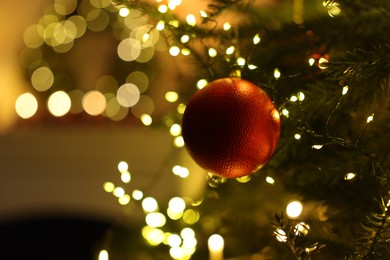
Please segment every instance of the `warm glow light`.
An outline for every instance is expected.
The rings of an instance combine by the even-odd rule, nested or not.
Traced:
[[[243,176],[235,179],[240,183],[246,183],[250,181],[251,180],[251,176],[247,175],[248,176]]]
[[[165,225],[166,221],[166,220],[165,216],[161,213],[158,212],[155,212],[147,214],[145,220],[148,226],[153,227],[161,227]]]
[[[50,68],[46,67],[40,67],[33,72],[31,78],[31,82],[34,88],[38,91],[45,91],[49,89],[52,85],[54,82],[54,76]]]
[[[121,174],[121,178],[122,182],[127,183],[129,183],[131,180],[131,176],[129,172],[124,172],[122,173]]]
[[[104,190],[109,193],[113,192],[115,188],[115,185],[111,182],[105,182],[103,185]]]
[[[160,244],[164,241],[165,235],[163,231],[157,228],[153,228],[149,226],[145,226],[142,230],[142,234],[147,241],[147,242],[153,246],[156,246]]]
[[[187,24],[191,26],[195,26],[196,24],[196,18],[193,14],[189,14],[188,16],[187,14],[186,20]]]
[[[216,49],[213,48],[209,48],[208,51],[208,55],[212,58],[216,57],[217,56],[217,52]]]
[[[85,94],[82,100],[82,105],[86,113],[90,115],[95,116],[99,115],[103,113],[106,107],[106,100],[104,96],[101,92],[93,90]]]
[[[182,136],[177,136],[174,140],[174,145],[179,148],[184,147],[185,144],[184,139]]]
[[[246,64],[246,60],[244,58],[240,57],[238,58],[237,59],[237,64],[240,66],[244,66]]]
[[[170,134],[173,136],[177,136],[181,134],[181,126],[178,124],[173,124],[170,128]]]
[[[21,118],[26,119],[30,118],[35,115],[38,109],[38,103],[36,98],[30,93],[24,93],[17,98],[15,104],[15,108],[16,112]]]
[[[223,258],[224,240],[222,236],[218,234],[214,234],[209,237],[208,242],[209,255],[209,259],[214,260],[222,260]]]
[[[315,59],[314,58],[310,58],[309,61],[308,61],[310,66],[313,66],[315,62]]]
[[[156,28],[158,31],[162,31],[165,27],[165,22],[164,21],[160,21],[156,24]]]
[[[293,94],[290,98],[291,103],[292,102],[294,102],[298,101],[298,97],[294,95]]]
[[[119,172],[122,172],[120,173],[128,171],[128,166],[127,162],[123,161],[122,161],[118,163],[118,168]]]
[[[283,115],[288,118],[289,116],[289,110],[285,109],[282,109],[282,115]]]
[[[105,250],[101,250],[98,257],[98,260],[109,260],[109,255],[107,251]]]
[[[183,37],[182,35],[180,39],[181,43],[183,43],[183,44],[188,42],[190,38],[188,35],[183,35]]]
[[[146,126],[148,126],[152,124],[152,120],[153,121],[151,116],[147,114],[142,114],[140,117],[141,122]]]
[[[227,48],[225,53],[228,55],[230,55],[234,53],[235,49],[235,47],[233,46],[231,46]]]
[[[124,195],[118,198],[118,200],[119,204],[125,206],[123,205],[127,205],[130,201],[131,199],[129,195],[127,194]]]
[[[181,103],[181,105],[180,103],[177,107],[177,112],[180,114],[184,114],[185,108],[186,110],[186,105]]]
[[[171,234],[168,238],[168,245],[172,247],[176,247],[180,246],[180,245],[182,241],[181,237],[179,235],[175,234]]]
[[[47,104],[49,112],[54,116],[59,117],[63,116],[68,113],[71,107],[71,100],[69,96],[66,92],[62,91],[56,91],[58,92],[54,92],[49,98]]]
[[[158,210],[158,205],[157,200],[151,197],[146,197],[142,202],[142,207],[144,211],[149,212],[153,212],[157,210]]]
[[[305,96],[303,92],[298,92],[298,99],[299,101],[303,101],[305,98]]]
[[[275,181],[272,177],[268,176],[266,178],[266,182],[272,185],[273,183],[274,185]]]
[[[185,202],[182,198],[178,197],[171,198],[168,204],[169,209],[173,212],[178,213],[183,212],[186,206]]]
[[[301,135],[300,134],[296,134],[295,133],[294,138],[297,140],[301,139]]]
[[[260,34],[256,34],[253,39],[253,42],[256,46],[259,42],[260,44],[261,39],[259,35]]]
[[[349,173],[347,173],[344,178],[346,180],[351,180],[355,178],[356,176],[356,174],[351,172]]]
[[[191,228],[187,228],[189,227],[182,229],[180,233],[180,235],[185,241],[187,238],[191,238],[195,237],[195,231]]]
[[[169,52],[171,56],[175,56],[174,57],[179,55],[180,53],[180,48],[176,46],[172,46],[171,48],[170,46]]]
[[[167,101],[172,103],[177,101],[179,97],[178,93],[173,91],[168,91],[167,93],[166,91],[165,98]]]
[[[198,221],[200,217],[200,215],[198,211],[191,209],[187,209],[189,210],[185,210],[183,214],[183,221],[188,224],[191,225],[195,224]]]
[[[296,218],[300,216],[302,212],[303,208],[303,206],[301,202],[297,201],[292,201],[287,205],[286,210],[287,215],[291,218]]]
[[[223,29],[226,31],[230,30],[231,28],[231,24],[229,22],[225,22],[223,25]]]
[[[124,7],[120,9],[119,12],[119,16],[123,17],[127,17],[129,15],[130,11],[128,8]]]
[[[318,150],[322,149],[323,145],[319,144],[320,145],[312,145],[312,148]]]
[[[278,68],[275,68],[274,71],[274,75],[275,79],[279,79],[281,77],[281,73]]]
[[[185,48],[181,49],[181,51],[182,55],[187,56],[191,54],[191,50],[187,48]]]
[[[188,177],[189,173],[189,171],[186,167],[178,166],[180,165],[175,165],[172,169],[173,174],[174,174],[183,178],[184,178]]]
[[[287,242],[287,235],[285,231],[279,228],[277,228],[274,232],[275,236],[276,234],[276,239],[280,242]]]
[[[161,5],[158,7],[158,11],[161,13],[166,13],[168,10],[168,6],[166,5]]]
[[[371,122],[371,120],[372,122],[374,118],[374,114],[373,114],[368,117],[367,118],[366,122],[367,124]]]
[[[125,192],[123,188],[121,187],[116,187],[113,191],[113,195],[119,198],[119,197],[123,197],[121,196],[125,195]]]
[[[203,18],[207,18],[208,16],[208,15],[204,10],[200,10],[200,16]]]
[[[303,222],[299,222],[301,223],[296,224],[295,229],[295,234],[298,235],[307,235],[310,229],[310,226],[307,224]]]
[[[117,53],[120,59],[124,60],[125,61],[133,61],[137,59],[140,56],[141,52],[141,46],[140,42],[134,39],[130,38],[126,38],[120,42],[117,48]]]
[[[140,92],[138,88],[135,84],[129,83],[124,83],[117,91],[117,99],[118,103],[124,107],[132,107],[137,104],[140,98]]]
[[[318,62],[318,67],[321,69],[325,69],[327,68],[326,63],[327,65],[328,61],[326,58],[322,57],[321,57]]]
[[[205,79],[200,79],[197,83],[196,85],[198,89],[201,89],[205,87],[206,85],[207,87],[208,81]]]
[[[139,190],[134,190],[132,194],[132,197],[136,200],[141,200],[143,197],[143,192]]]

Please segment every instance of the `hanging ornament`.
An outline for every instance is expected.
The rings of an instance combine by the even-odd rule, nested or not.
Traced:
[[[188,103],[182,121],[182,133],[186,147],[194,161],[206,170],[220,177],[231,178],[241,177],[255,172],[269,161],[276,148],[280,133],[280,120],[279,113],[267,93],[257,86],[248,81],[236,78],[223,78],[211,82],[204,88],[195,93]]]

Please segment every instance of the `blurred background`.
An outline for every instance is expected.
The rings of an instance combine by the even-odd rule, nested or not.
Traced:
[[[172,174],[173,158],[185,160],[186,156],[178,153],[177,147],[183,147],[183,141],[174,130],[178,121],[173,115],[183,106],[178,99],[177,90],[185,84],[193,84],[195,76],[188,65],[178,65],[168,53],[166,42],[157,30],[151,30],[148,17],[139,11],[112,4],[110,0],[38,0],[34,1],[22,0],[13,1],[1,0],[0,5],[0,157],[0,259],[18,259],[22,256],[34,259],[95,259],[113,225],[126,219],[126,228],[137,225],[145,219],[142,210],[130,203],[127,196],[118,203],[120,195],[110,196],[110,185],[120,183],[151,197],[157,197],[162,204],[175,196],[197,196],[202,189],[204,180],[187,180],[190,184],[201,182],[191,190],[185,184],[185,173],[181,178]],[[125,170],[118,169],[118,165],[127,165]],[[184,180],[184,186],[176,183]],[[153,123],[158,127],[147,127]]]

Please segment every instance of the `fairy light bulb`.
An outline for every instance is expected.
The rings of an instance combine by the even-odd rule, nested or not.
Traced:
[[[224,32],[225,31],[227,31],[231,29],[231,24],[229,22],[225,22],[223,25]]]
[[[196,17],[192,14],[188,14],[186,18],[186,21],[189,26],[195,26],[196,24]]]
[[[303,208],[303,206],[301,202],[299,201],[292,201],[287,205],[286,210],[287,215],[291,218],[296,218],[300,216],[302,212]]]
[[[253,38],[253,44],[256,45],[260,43],[261,39],[259,35],[260,34],[256,34]]]

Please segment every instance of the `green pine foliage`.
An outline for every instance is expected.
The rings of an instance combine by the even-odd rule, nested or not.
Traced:
[[[285,13],[293,7],[284,1],[273,7],[263,7],[254,1],[211,1],[203,26],[192,27],[183,23],[177,27],[171,27],[167,42],[180,44],[179,39],[184,34],[192,35],[191,42],[180,45],[193,51],[188,61],[198,65],[199,78],[205,77],[209,80],[229,76],[231,72],[240,69],[242,77],[259,85],[269,93],[282,113],[282,132],[278,149],[269,164],[254,175],[249,183],[241,184],[232,180],[208,189],[201,210],[202,217],[214,222],[215,227],[211,230],[201,224],[197,227],[200,235],[206,237],[213,231],[223,234],[231,248],[227,248],[227,256],[241,257],[255,254],[270,259],[386,259],[390,256],[389,176],[390,126],[389,78],[390,72],[390,0],[352,0],[304,1],[304,24],[295,24]],[[277,214],[275,222],[273,216],[282,211],[290,198],[295,196],[313,210],[301,219],[311,227],[306,235],[296,231],[297,220],[290,220],[285,216]],[[227,59],[222,54],[213,59],[207,56],[207,48],[214,46],[211,41],[218,42],[216,49],[222,53],[230,44],[235,46],[239,55],[246,58],[247,64],[256,65],[256,69],[237,66],[235,59]],[[235,31],[225,32],[218,27],[218,18],[231,13],[246,15],[245,19]],[[142,2],[117,0],[117,2],[140,8],[156,19],[170,19]],[[342,13],[331,18],[327,13],[336,3]],[[283,230],[287,240],[279,243],[276,239],[276,230]],[[264,181],[264,176],[271,176],[277,181],[272,187]],[[200,247],[195,257],[202,259],[207,249]],[[261,43],[255,46],[251,41],[257,33],[261,38]],[[276,79],[273,74],[276,67],[281,71],[281,77]],[[188,96],[195,91],[194,87],[182,90]],[[349,172],[357,176],[350,180],[346,177]],[[310,57],[316,61],[312,66],[308,62]],[[295,96],[299,99],[291,102],[291,96]],[[325,62],[320,64],[320,58],[326,58]],[[367,120],[371,116],[374,121]]]

